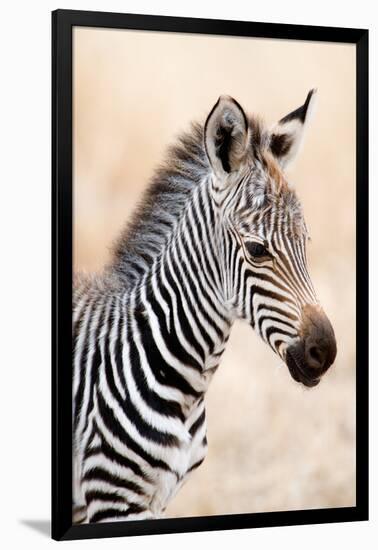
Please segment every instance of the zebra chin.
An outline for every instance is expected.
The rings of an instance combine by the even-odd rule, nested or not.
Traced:
[[[320,372],[312,372],[305,364],[304,360],[290,347],[286,352],[286,364],[293,379],[297,382],[302,384],[307,387],[314,387],[319,384],[321,376]]]

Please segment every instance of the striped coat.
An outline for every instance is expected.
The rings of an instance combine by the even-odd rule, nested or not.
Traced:
[[[293,189],[287,183],[282,167],[296,153],[313,95],[311,91],[304,105],[280,121],[274,131],[265,129],[257,119],[247,117],[238,103],[227,97],[221,98],[210,113],[205,125],[195,125],[170,152],[167,164],[158,171],[134,217],[115,245],[112,262],[99,276],[77,276],[75,285],[73,351],[73,409],[74,521],[96,522],[160,517],[170,500],[189,476],[204,460],[207,448],[205,406],[205,394],[221,359],[235,318],[245,319],[286,363],[294,379],[308,386],[316,384],[335,358],[336,348],[332,327],[318,304],[307,270],[305,252],[307,233],[300,203]]]

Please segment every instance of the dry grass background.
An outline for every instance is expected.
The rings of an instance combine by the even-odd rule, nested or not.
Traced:
[[[211,385],[207,400],[209,450],[207,459],[168,507],[167,516],[206,515],[355,505],[355,102],[355,48],[350,45],[90,29],[74,29],[74,269],[100,270],[109,256],[109,247],[128,218],[167,146],[192,119],[203,119],[221,93],[233,95],[248,111],[260,113],[270,124],[301,104],[311,86],[319,89],[318,106],[301,155],[290,174],[303,201],[312,242],[309,247],[309,268],[320,299],[335,328],[338,344],[337,362],[316,389],[306,390],[292,380],[287,370],[247,326],[236,324],[221,366]]]

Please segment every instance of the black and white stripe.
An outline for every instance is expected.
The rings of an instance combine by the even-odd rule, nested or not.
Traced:
[[[239,119],[240,106],[228,98],[222,98],[213,109],[204,129],[198,125],[171,151],[167,167],[158,172],[143,204],[115,247],[113,262],[100,277],[80,278],[76,284],[73,345],[74,518],[91,522],[160,517],[172,497],[190,473],[203,462],[207,448],[204,396],[227,343],[233,321],[238,317],[247,320],[263,339],[284,359],[286,347],[298,338],[301,305],[317,301],[307,272],[305,250],[307,235],[298,198],[286,183],[278,182],[272,171],[269,133],[253,119]],[[267,255],[264,259],[248,256],[248,243],[252,240],[265,244]]]

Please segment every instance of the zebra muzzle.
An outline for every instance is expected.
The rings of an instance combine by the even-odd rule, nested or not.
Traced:
[[[319,382],[321,377],[335,361],[337,350],[335,335],[331,323],[321,308],[316,305],[307,305],[303,307],[302,316],[302,321],[300,331],[300,339],[294,344],[288,347],[286,351],[286,362],[293,379],[309,387],[316,386]]]

